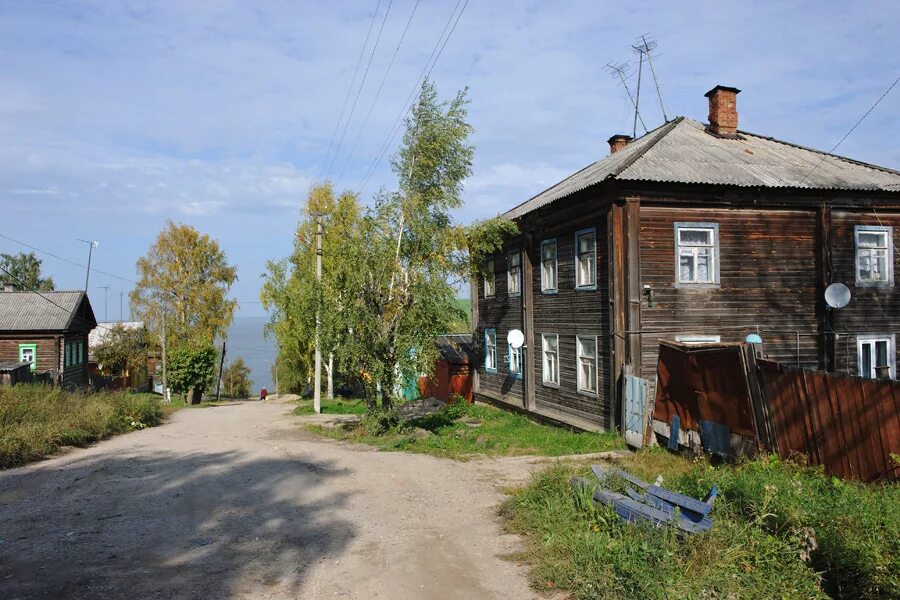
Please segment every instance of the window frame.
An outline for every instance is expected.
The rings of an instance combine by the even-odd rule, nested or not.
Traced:
[[[78,340],[76,344],[77,344],[77,350],[78,360],[77,364],[84,364],[84,340]]]
[[[675,340],[676,342],[688,345],[695,345],[711,343],[721,343],[721,335],[690,334],[682,334],[680,335],[676,335]]]
[[[854,225],[854,263],[855,287],[894,287],[894,259],[893,226],[862,225]],[[886,259],[887,277],[887,281],[868,281],[860,279],[859,266],[860,249],[859,242],[859,237],[860,233],[886,233],[886,244],[885,248],[887,257]],[[867,247],[862,250],[872,250]]]
[[[22,343],[18,345],[18,350],[19,362],[23,362],[23,350],[31,350],[33,359],[31,362],[31,371],[35,371],[37,366],[37,360],[38,356],[37,351],[37,343]]]
[[[895,334],[874,334],[863,334],[857,335],[856,346],[857,344],[857,376],[873,379],[877,378],[875,370],[877,366],[874,359],[875,355],[874,351],[876,342],[887,342],[888,365],[890,369],[890,375],[891,379],[896,379],[896,343]],[[872,360],[871,370],[869,374],[864,375],[862,365],[862,349],[865,344],[872,344]]]
[[[486,260],[485,265],[485,271],[486,275],[483,279],[483,294],[485,298],[494,298],[496,294],[496,282],[495,261],[493,257]],[[490,293],[488,293],[488,285],[490,281]]]
[[[486,372],[493,373],[497,373],[498,371],[497,367],[496,328],[486,328],[484,331],[484,368]],[[489,354],[488,350],[490,346],[488,342],[488,335],[493,335],[494,344],[493,345],[493,367],[489,366],[488,362]]]
[[[511,344],[508,344],[507,363],[507,370],[510,377],[520,380],[523,379],[524,363],[525,356],[524,355],[524,349],[523,345],[518,348],[513,348]],[[513,371],[512,366],[513,363],[512,358],[514,353],[518,354],[519,366],[519,371]]]
[[[575,244],[573,254],[573,262],[575,271],[574,275],[575,279],[575,287],[576,291],[595,291],[597,287],[598,272],[597,267],[598,262],[597,258],[598,252],[598,248],[596,230],[593,226],[575,232],[574,237]],[[580,267],[579,238],[586,235],[592,235],[594,240],[593,263],[593,270],[594,280],[590,283],[581,283],[579,280]]]
[[[576,335],[576,389],[578,394],[594,397],[598,397],[600,388],[599,379],[599,351],[598,336],[584,335]],[[581,367],[582,357],[581,349],[582,347],[581,339],[589,340],[593,340],[594,348],[594,381],[595,390],[586,389],[582,387]]]
[[[521,249],[507,251],[507,295],[510,297],[520,297],[522,290],[522,260]],[[517,283],[518,289],[516,292],[512,292],[510,283],[513,279],[511,268],[512,264],[511,257],[516,256],[518,257],[517,271]]]
[[[557,238],[551,238],[541,242],[540,253],[540,271],[541,293],[550,295],[558,293],[559,285],[559,268],[558,245]],[[544,256],[544,247],[553,245],[553,287],[545,287],[544,274],[545,263]]]
[[[674,245],[675,287],[681,287],[698,289],[707,288],[720,288],[720,247],[719,224],[710,222],[676,222],[673,224],[674,230]],[[711,263],[712,275],[711,281],[682,281],[680,263],[681,249],[680,230],[711,230],[714,242],[709,246],[713,254]],[[688,248],[693,248],[698,246],[684,246]]]
[[[560,388],[560,366],[559,335],[556,333],[542,333],[541,338],[542,379],[543,385],[547,387]],[[556,343],[555,353],[556,357],[555,364],[555,381],[548,380],[547,375],[548,375],[547,362],[547,340],[551,338],[555,339]]]

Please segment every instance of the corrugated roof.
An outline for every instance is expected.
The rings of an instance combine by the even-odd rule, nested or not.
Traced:
[[[465,364],[473,360],[474,354],[474,347],[472,343],[472,338],[470,334],[448,334],[437,337],[436,344],[441,358],[452,364]]]
[[[62,331],[68,329],[73,321],[85,295],[84,291],[43,291],[39,294],[32,292],[0,292],[0,331]]]
[[[630,143],[622,150],[586,167],[506,213],[505,217],[513,219],[581,190],[606,180],[639,181],[754,187],[900,192],[900,172],[739,130],[739,139],[722,138],[708,133],[704,124],[684,117],[679,117]]]
[[[98,322],[96,327],[89,332],[88,337],[89,359],[93,359],[93,348],[102,343],[109,335],[112,330],[118,326],[129,330],[136,329],[140,329],[144,327],[143,321],[130,321],[126,322],[122,321],[120,322]]]

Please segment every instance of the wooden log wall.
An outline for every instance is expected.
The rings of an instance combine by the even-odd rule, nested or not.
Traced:
[[[646,298],[642,298],[642,323],[643,373],[651,382],[650,397],[654,397],[659,339],[674,340],[677,335],[719,335],[722,342],[741,341],[759,327],[765,356],[788,365],[814,369],[818,366],[816,222],[816,210],[770,210],[726,208],[679,208],[652,206],[641,203],[641,263],[642,285],[651,285],[654,306],[650,307]],[[718,223],[720,280],[718,287],[676,285],[675,222]]]

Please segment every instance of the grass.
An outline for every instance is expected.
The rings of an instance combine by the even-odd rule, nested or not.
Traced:
[[[624,467],[647,480],[662,474],[668,487],[700,498],[715,484],[721,492],[712,513],[714,525],[710,532],[680,539],[670,531],[624,523],[604,507],[595,508],[588,497],[579,497],[568,484],[571,476],[590,476],[589,466],[556,466],[536,476],[529,486],[515,491],[501,509],[512,531],[527,535],[528,549],[519,557],[532,565],[532,583],[537,588],[565,589],[576,598],[898,598],[900,587],[900,488],[895,485],[868,485],[841,481],[815,470],[769,458],[713,468],[703,461],[691,461],[657,450],[640,452],[622,462]]]
[[[47,457],[63,446],[82,446],[110,436],[159,424],[163,416],[158,397],[151,394],[132,394],[121,392],[106,392],[96,393],[66,392],[59,388],[39,385],[0,386],[0,468],[8,468]]]
[[[365,400],[359,399],[349,399],[337,398],[331,399],[321,398],[321,413],[326,414],[364,414],[366,410]],[[298,415],[305,415],[314,414],[313,403],[312,399],[302,399],[297,402],[297,406],[292,413]]]
[[[503,456],[526,455],[556,456],[604,451],[625,447],[620,437],[612,433],[593,433],[577,432],[536,423],[522,415],[479,404],[453,403],[434,415],[400,424],[393,415],[365,417],[360,423],[339,427],[308,426],[313,430],[328,437],[371,445],[387,451],[409,451],[456,459],[465,459],[477,456]],[[359,412],[363,412],[364,406],[359,404]]]

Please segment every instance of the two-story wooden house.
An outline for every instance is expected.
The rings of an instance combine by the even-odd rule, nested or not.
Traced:
[[[486,265],[495,277],[473,283],[473,320],[478,351],[475,392],[478,399],[504,403],[587,429],[605,429],[619,426],[620,377],[625,369],[647,379],[653,398],[659,340],[666,339],[689,343],[743,341],[751,332],[763,338],[762,353],[786,364],[873,376],[877,366],[888,365],[896,378],[896,335],[900,327],[900,294],[893,283],[898,260],[893,233],[900,224],[900,172],[739,130],[735,88],[718,86],[709,91],[709,124],[679,116],[636,140],[623,135],[609,138],[611,153],[504,214],[518,223],[521,233]],[[849,305],[835,312],[824,304],[824,289],[833,282],[843,282],[853,293]],[[518,351],[507,344],[507,333],[514,328],[525,332],[525,346]]]

